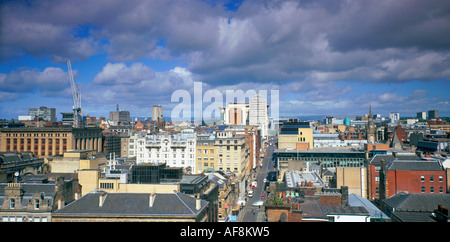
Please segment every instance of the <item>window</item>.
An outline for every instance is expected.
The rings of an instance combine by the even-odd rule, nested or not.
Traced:
[[[103,189],[112,189],[114,188],[114,184],[112,183],[100,183],[100,188]]]
[[[39,199],[34,199],[34,209],[38,210],[39,208]]]
[[[425,193],[425,187],[423,185],[421,188],[421,192],[424,193]]]
[[[430,193],[434,193],[434,187],[430,187]]]
[[[430,182],[434,182],[434,175],[430,175]]]
[[[441,175],[439,175],[439,182],[442,183],[443,181],[443,176]]]
[[[425,176],[423,175],[421,175],[421,182],[425,182]]]
[[[10,198],[10,209],[14,209],[15,207],[15,199],[14,198]]]

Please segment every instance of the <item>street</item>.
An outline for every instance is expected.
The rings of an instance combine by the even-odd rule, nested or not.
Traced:
[[[258,201],[262,201],[261,196],[263,195],[267,197],[265,190],[265,184],[263,181],[267,176],[268,172],[273,170],[273,164],[271,161],[274,149],[274,146],[268,145],[265,151],[268,153],[264,156],[263,163],[263,168],[257,168],[255,176],[257,180],[257,187],[253,189],[253,195],[251,198],[249,197],[246,204],[240,213],[241,222],[263,222],[265,218],[264,208],[262,205],[258,206],[255,206],[252,204]],[[253,177],[252,181],[255,179]]]

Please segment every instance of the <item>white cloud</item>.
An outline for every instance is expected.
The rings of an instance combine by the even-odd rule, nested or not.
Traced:
[[[0,84],[2,91],[15,92],[28,92],[37,90],[51,92],[58,92],[66,88],[69,84],[68,80],[68,76],[66,72],[60,68],[52,67],[48,67],[41,71],[37,69],[25,68],[21,68],[17,70],[14,70],[9,73],[5,74],[5,73],[0,74]]]

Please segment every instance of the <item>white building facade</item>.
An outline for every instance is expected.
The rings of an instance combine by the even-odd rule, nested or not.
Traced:
[[[144,137],[138,137],[136,140],[136,164],[149,163],[156,163],[154,164],[164,163],[170,167],[182,167],[189,173],[196,174],[196,168],[195,164],[196,154],[196,133],[182,133],[176,134],[162,133],[164,134],[148,135]]]
[[[268,136],[268,130],[269,124],[268,111],[267,102],[266,98],[261,97],[261,96],[262,95],[258,94],[254,98],[250,98],[249,101],[249,125],[258,126],[261,130],[261,137],[265,138],[266,137]]]

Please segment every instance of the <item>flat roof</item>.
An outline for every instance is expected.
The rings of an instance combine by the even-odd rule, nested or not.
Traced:
[[[297,150],[293,149],[293,150],[280,149],[276,149],[275,148],[274,153],[366,153],[363,151],[348,149],[317,149],[301,150]]]

